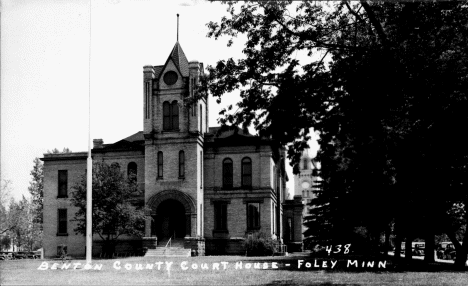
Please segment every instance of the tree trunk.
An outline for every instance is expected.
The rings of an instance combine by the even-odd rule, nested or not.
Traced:
[[[462,270],[466,268],[465,267],[468,255],[467,250],[465,245],[462,245],[456,252],[456,256],[454,264],[455,264],[455,268],[458,269]]]
[[[399,261],[401,258],[401,248],[402,238],[400,234],[397,234],[395,238],[395,242],[394,257],[395,261]]]
[[[394,254],[394,260],[396,261],[400,261],[401,257],[401,245],[402,241],[401,226],[399,222],[400,220],[397,218],[395,221],[394,230],[395,238],[394,245],[395,243]]]
[[[390,238],[391,230],[390,225],[387,225],[385,232],[385,236],[384,253],[386,258],[388,258],[388,252],[390,248]]]
[[[412,258],[412,236],[408,233],[406,237],[405,246],[405,261],[410,262],[411,262]]]
[[[428,229],[426,231],[425,241],[424,256],[425,254],[424,260],[426,263],[430,263],[435,262],[435,258],[434,260],[435,254],[435,236],[432,230]]]
[[[458,269],[464,269],[466,264],[468,253],[468,227],[466,224],[465,226],[465,232],[463,235],[463,240],[462,245],[456,241],[456,237],[454,234],[450,237],[456,248],[456,252],[455,267]],[[464,201],[465,213],[465,223],[468,222],[468,201]]]

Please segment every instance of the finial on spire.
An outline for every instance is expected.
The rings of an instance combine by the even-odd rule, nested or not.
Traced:
[[[179,39],[179,14],[177,14],[177,43]]]

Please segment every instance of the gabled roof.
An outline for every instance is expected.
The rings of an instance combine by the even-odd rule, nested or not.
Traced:
[[[165,65],[163,66],[166,66],[170,59],[171,60],[175,63],[175,64],[179,71],[183,77],[188,77],[189,75],[189,66],[188,61],[179,43],[180,42],[176,42],[167,60]]]
[[[144,140],[143,131],[140,131],[127,137],[114,143],[110,144],[105,144],[100,148],[93,148],[93,153],[102,153],[112,151],[128,151],[137,150],[144,151]]]
[[[231,127],[225,127],[223,128],[219,126],[217,127],[210,127],[209,129],[209,133],[214,135],[215,138],[226,138],[234,136],[237,137],[237,136],[242,137],[258,137],[251,134],[246,129],[245,131],[235,126]]]
[[[130,136],[123,139],[124,140],[132,142],[137,141],[142,141],[146,140],[144,138],[143,131],[140,131]]]
[[[164,67],[165,66],[161,65],[159,66],[155,66],[153,67],[156,80],[157,79],[158,79]]]

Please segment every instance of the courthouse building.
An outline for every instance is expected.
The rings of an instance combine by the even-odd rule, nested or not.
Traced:
[[[203,72],[203,64],[196,61],[188,61],[178,41],[163,65],[143,66],[143,96],[136,95],[134,100],[143,100],[143,131],[136,132],[113,144],[106,144],[100,139],[93,139],[92,157],[94,161],[103,161],[109,164],[118,163],[125,174],[136,173],[138,187],[145,192],[142,201],[151,211],[147,213],[144,238],[132,237],[121,237],[116,251],[128,251],[146,246],[152,247],[165,245],[169,238],[174,242],[196,251],[200,254],[243,254],[242,239],[255,232],[262,232],[287,245],[293,240],[291,222],[295,219],[292,211],[287,218],[283,212],[287,176],[285,170],[285,150],[270,139],[252,135],[236,128],[220,133],[218,127],[208,127],[209,108],[207,97],[190,104],[186,103],[188,98],[193,97]],[[66,154],[44,154],[44,234],[43,243],[46,257],[56,256],[59,245],[66,245],[68,253],[73,256],[85,256],[85,237],[74,232],[77,223],[72,220],[77,210],[70,202],[71,188],[86,171],[87,152],[75,152]],[[93,235],[93,254],[102,252],[99,235]]]

